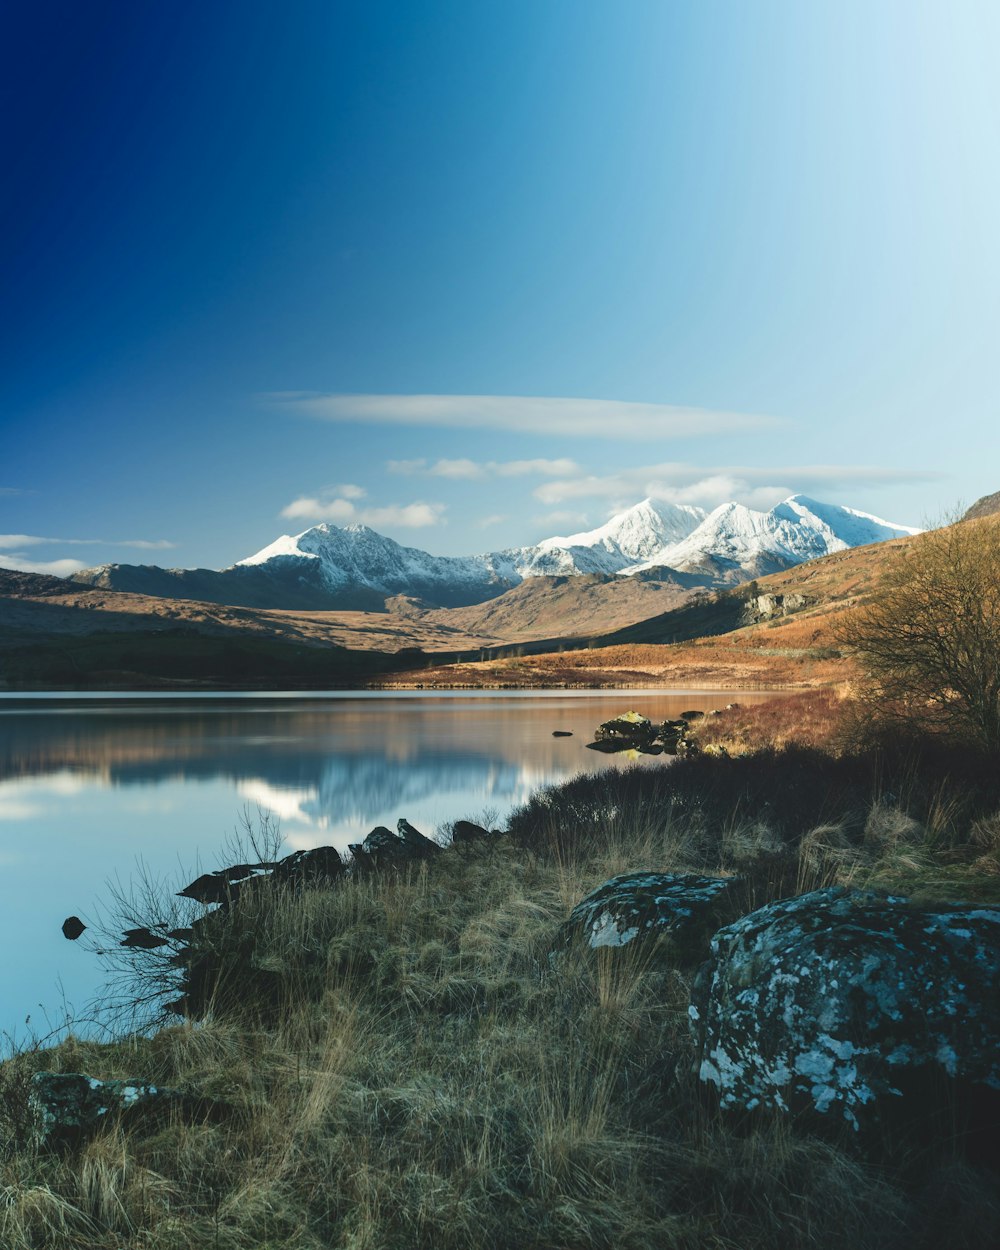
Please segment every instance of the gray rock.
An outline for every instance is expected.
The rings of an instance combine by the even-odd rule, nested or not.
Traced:
[[[710,958],[696,977],[690,1013],[698,1050],[701,1080],[716,1086],[725,1107],[809,1110],[844,1120],[856,1130],[889,1101],[904,1094],[932,1099],[947,1077],[966,1085],[1000,1090],[1000,909],[991,907],[919,908],[902,899],[831,887],[765,906],[725,927],[712,938]]]
[[[656,735],[651,720],[631,710],[600,724],[595,731],[595,744],[605,744],[612,749],[633,749],[650,744]]]
[[[398,834],[410,851],[417,856],[427,856],[436,854],[443,849],[440,845],[427,837],[413,826],[404,818],[400,818],[397,823]]]
[[[42,1071],[32,1076],[29,1102],[35,1116],[37,1136],[42,1146],[52,1146],[87,1137],[110,1115],[157,1107],[173,1107],[186,1101],[184,1095],[179,1091],[141,1082],[114,1080],[104,1081],[77,1073],[55,1073]]]
[[[716,928],[735,914],[737,878],[726,879],[695,875],[637,872],[613,877],[578,903],[561,929],[557,945],[567,946],[581,941],[592,949],[603,947],[623,947],[643,938],[670,935],[680,958],[703,959],[707,952],[709,937]]]
[[[346,873],[346,865],[336,848],[329,846],[322,846],[291,853],[273,866],[273,880],[278,881],[286,881],[298,883],[327,884],[340,879]]]
[[[369,864],[374,867],[382,867],[401,864],[413,858],[412,852],[403,841],[385,826],[376,826],[365,838],[361,844],[361,849]]]

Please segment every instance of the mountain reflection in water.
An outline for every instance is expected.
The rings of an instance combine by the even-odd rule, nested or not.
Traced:
[[[762,693],[617,691],[579,695],[365,696],[182,699],[104,697],[84,700],[0,699],[0,861],[7,884],[0,939],[20,956],[0,967],[0,1033],[18,1027],[39,1000],[50,1015],[63,994],[78,1011],[98,986],[94,956],[64,941],[58,929],[67,914],[82,915],[107,893],[107,877],[131,878],[138,860],[175,890],[186,873],[219,866],[225,840],[244,810],[276,816],[289,849],[359,841],[376,823],[393,826],[401,815],[428,833],[457,818],[488,819],[496,825],[540,786],[632,761],[586,750],[598,722],[632,708],[658,721],[686,711],[774,697]],[[641,758],[645,767],[670,767],[668,758]],[[573,737],[552,738],[553,730],[571,730]]]

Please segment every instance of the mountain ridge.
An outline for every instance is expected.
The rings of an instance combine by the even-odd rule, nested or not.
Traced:
[[[529,578],[595,574],[633,576],[655,573],[708,587],[729,585],[784,569],[830,552],[920,532],[847,507],[821,503],[803,495],[792,495],[765,514],[736,503],[723,504],[707,515],[700,508],[642,500],[594,530],[542,540],[536,544],[467,556],[435,556],[419,548],[407,547],[359,522],[339,527],[324,522],[295,535],[282,535],[268,546],[223,570],[158,568],[152,565],[104,565],[72,575],[72,581],[98,588],[251,607],[314,610],[385,610],[386,598],[403,594],[439,608],[469,607],[498,597]]]

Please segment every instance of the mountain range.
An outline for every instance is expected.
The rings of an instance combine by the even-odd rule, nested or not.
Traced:
[[[708,514],[696,507],[643,500],[596,529],[520,547],[462,557],[438,556],[402,545],[363,524],[317,525],[295,536],[283,535],[265,548],[225,569],[165,569],[148,565],[107,564],[73,574],[73,581],[102,589],[259,608],[314,610],[384,610],[387,598],[404,594],[429,607],[460,607],[489,601],[532,577],[561,578],[597,574],[672,582],[682,588],[725,586],[773,573],[822,555],[920,532],[851,508],[793,495],[766,513],[735,503],[724,504]]]

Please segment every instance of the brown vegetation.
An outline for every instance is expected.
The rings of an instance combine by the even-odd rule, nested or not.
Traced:
[[[877,595],[847,615],[838,633],[842,642],[851,652],[867,678],[865,697],[875,720],[899,719],[908,727],[930,728],[959,736],[993,752],[1000,752],[1000,525],[994,517],[951,525],[924,534],[890,562],[881,577]]]

